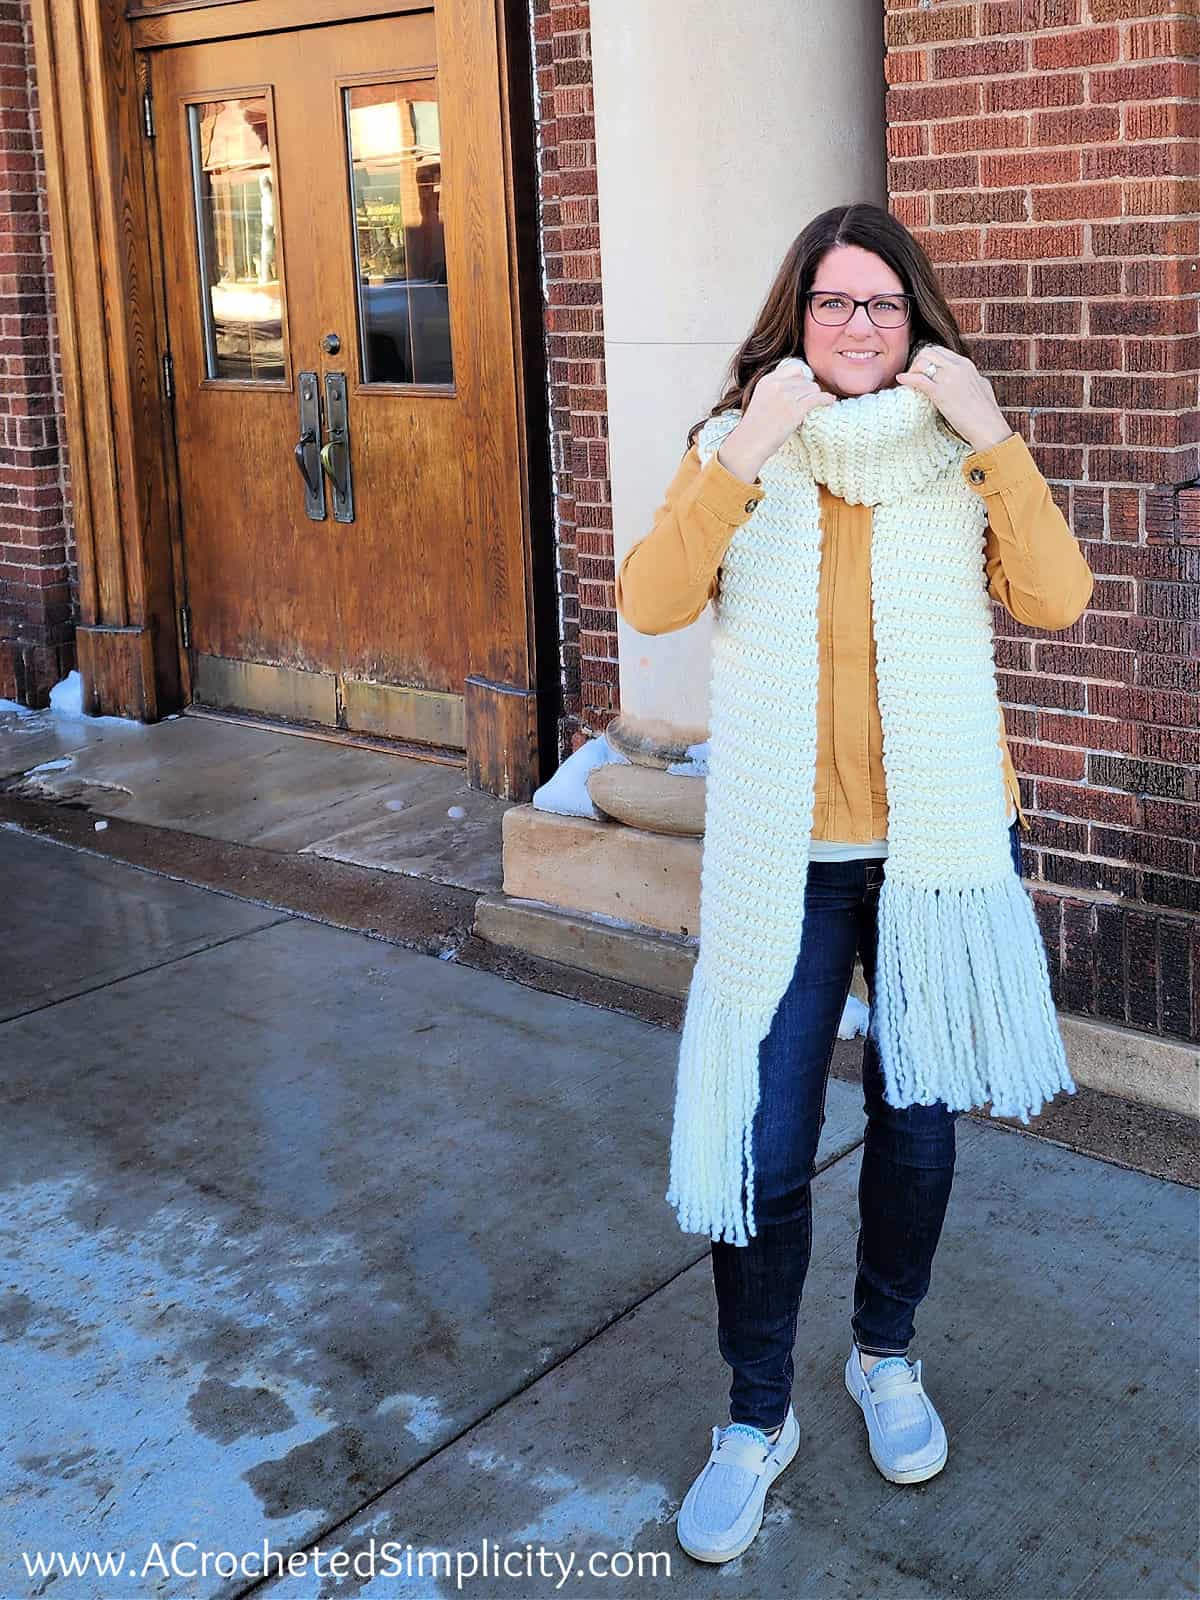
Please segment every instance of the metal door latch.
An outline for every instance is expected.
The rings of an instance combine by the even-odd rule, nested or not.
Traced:
[[[323,521],[326,517],[326,509],[320,457],[320,391],[317,372],[313,371],[301,371],[298,378],[300,436],[294,448],[294,457],[305,487],[305,511],[310,520]]]
[[[326,372],[325,377],[325,399],[328,440],[320,452],[320,463],[332,486],[334,518],[339,522],[348,523],[354,520],[346,377],[345,372]]]

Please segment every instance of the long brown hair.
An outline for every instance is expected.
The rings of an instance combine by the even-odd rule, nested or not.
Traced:
[[[939,285],[931,261],[906,226],[881,207],[866,202],[830,208],[814,218],[795,239],[784,258],[753,327],[729,364],[727,387],[709,416],[733,409],[745,409],[760,378],[789,356],[803,356],[803,333],[807,292],[811,287],[821,260],[834,246],[855,245],[876,254],[893,269],[914,299],[911,308],[909,362],[922,344],[933,342],[969,357],[969,348]],[[688,431],[689,448],[707,418],[702,418]]]

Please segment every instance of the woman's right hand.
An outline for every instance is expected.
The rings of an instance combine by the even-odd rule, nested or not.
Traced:
[[[822,390],[816,382],[806,376],[801,362],[794,357],[785,359],[758,381],[743,417],[722,443],[718,451],[718,459],[727,470],[747,482],[755,481],[762,466],[800,425],[811,410],[819,406],[836,404],[836,396]]]

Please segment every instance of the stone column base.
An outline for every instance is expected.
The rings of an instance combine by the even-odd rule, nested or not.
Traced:
[[[507,894],[679,935],[698,935],[702,838],[649,832],[620,823],[552,814],[526,804],[508,808],[503,819],[503,890]]]

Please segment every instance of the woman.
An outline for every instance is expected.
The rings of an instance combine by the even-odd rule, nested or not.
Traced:
[[[683,1229],[710,1235],[721,1355],[732,1369],[729,1426],[712,1428],[712,1453],[680,1507],[677,1536],[693,1557],[720,1563],[742,1552],[758,1533],[767,1489],[796,1453],[800,1434],[791,1403],[795,1326],[811,1248],[811,1189],[832,1051],[857,956],[861,960],[872,1008],[862,1067],[866,1124],[859,1190],[860,1222],[846,1386],[863,1411],[872,1461],[891,1482],[922,1482],[943,1468],[946,1432],[907,1353],[952,1189],[956,1115],[972,1105],[1027,1121],[1053,1093],[1074,1091],[1056,1023],[1041,937],[1020,877],[1020,795],[999,709],[990,600],[1035,629],[1068,628],[1091,599],[1092,576],[1034,461],[973,362],[927,258],[906,227],[873,204],[824,211],[794,240],[710,418],[698,424],[650,533],[623,558],[617,578],[617,609],[635,629],[652,635],[683,627],[715,602],[700,948],[682,1027],[668,1193]]]

